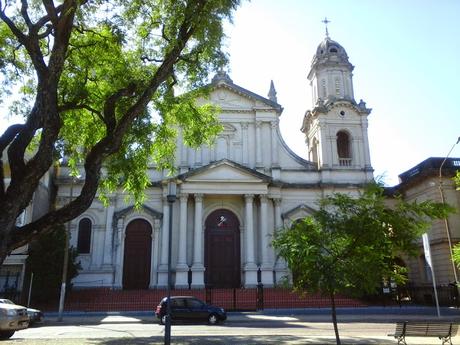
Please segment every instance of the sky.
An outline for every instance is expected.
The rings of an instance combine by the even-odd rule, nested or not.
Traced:
[[[453,147],[450,157],[460,157],[460,144],[453,146],[460,135],[460,112],[456,102],[460,99],[460,0],[254,0],[244,1],[235,13],[233,23],[226,26],[227,39],[225,48],[230,54],[229,74],[234,83],[266,98],[272,79],[276,87],[278,102],[285,108],[280,118],[281,133],[288,146],[300,156],[306,158],[307,148],[300,129],[305,111],[312,108],[311,92],[307,78],[313,56],[319,43],[325,38],[325,26],[322,21],[326,16],[330,21],[328,28],[330,37],[344,47],[351,63],[355,66],[353,81],[356,102],[363,99],[372,110],[369,119],[369,136],[371,160],[375,176],[383,176],[386,184],[391,186],[398,183],[398,175],[408,170],[429,157],[445,157]],[[6,128],[6,118],[1,118],[0,129]]]
[[[227,25],[227,38],[226,48],[230,55],[229,74],[234,83],[260,95],[266,97],[270,86],[270,80],[274,80],[278,101],[284,109],[280,119],[281,132],[285,141],[294,152],[305,158],[307,153],[304,137],[300,130],[305,110],[312,109],[311,91],[307,77],[312,59],[318,45],[325,37],[325,26],[322,22],[326,16],[330,21],[328,28],[330,37],[344,47],[351,63],[355,66],[353,81],[356,102],[363,99],[372,110],[368,119],[371,160],[375,176],[383,176],[387,185],[398,184],[398,175],[408,170],[429,157],[445,157],[454,145],[460,135],[460,113],[457,102],[460,98],[460,0],[321,0],[253,0],[244,2],[234,15],[233,25]],[[450,157],[460,157],[460,143],[453,148]]]

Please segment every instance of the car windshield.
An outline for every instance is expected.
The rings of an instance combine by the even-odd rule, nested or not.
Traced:
[[[15,303],[8,299],[0,299],[0,303],[12,304],[16,304]]]

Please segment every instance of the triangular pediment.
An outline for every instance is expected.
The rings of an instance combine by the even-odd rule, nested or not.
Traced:
[[[278,103],[259,95],[233,83],[232,79],[226,78],[213,80],[211,86],[212,90],[209,97],[213,104],[217,104],[223,110],[235,110],[246,111],[255,109],[269,111],[274,111],[280,114],[283,109]]]
[[[271,177],[263,174],[251,169],[229,160],[225,159],[210,164],[206,166],[193,170],[179,176],[177,177],[185,182],[208,182],[231,183],[246,183],[250,184],[257,183],[267,183],[271,181]]]

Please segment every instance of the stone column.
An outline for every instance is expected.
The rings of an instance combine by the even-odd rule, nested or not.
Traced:
[[[150,283],[149,288],[151,289],[157,286],[158,259],[159,247],[160,247],[158,239],[160,238],[159,233],[160,235],[161,225],[160,219],[153,219],[152,239],[151,262],[151,266]]]
[[[194,233],[194,249],[193,254],[192,277],[192,288],[200,288],[204,287],[204,273],[205,269],[202,261],[203,253],[202,244],[203,240],[202,235],[203,230],[202,228],[203,194],[195,194],[195,210]]]
[[[124,224],[124,218],[119,218],[116,227],[116,233],[115,254],[116,252],[115,259],[115,270],[114,287],[120,289],[122,288],[123,268],[124,243],[125,236],[123,232]]]
[[[268,214],[267,195],[260,195],[260,219],[259,223],[261,228],[260,229],[260,245],[262,257],[261,270],[261,282],[266,286],[273,286],[273,264],[270,260],[269,251],[269,245],[270,235],[268,227]]]
[[[281,208],[281,198],[273,198],[274,207],[275,211],[275,230],[277,231],[282,227]]]
[[[102,269],[112,269],[113,242],[113,228],[112,224],[114,212],[115,207],[113,205],[115,201],[111,199],[109,207],[107,208],[105,230],[104,245],[103,264]]]
[[[186,261],[187,237],[187,210],[188,194],[180,194],[179,198],[180,202],[180,215],[179,234],[179,238],[178,257],[176,269],[176,288],[188,288],[188,266]]]
[[[158,270],[158,287],[168,287],[168,258],[169,224],[169,205],[167,201],[166,197],[163,197],[163,224],[161,232],[161,247],[160,264]]]
[[[262,157],[261,130],[262,123],[261,121],[257,121],[256,124],[256,167],[260,168],[263,167]]]
[[[369,170],[372,169],[370,157],[369,145],[368,134],[368,121],[369,120],[365,119],[362,121],[363,137],[362,136],[363,141],[362,143],[364,150],[364,154],[363,161],[365,169]]]
[[[272,121],[271,124],[271,141],[272,147],[271,145],[272,159],[272,167],[280,168],[279,167],[278,147],[277,134],[278,121]]]
[[[245,287],[252,287],[257,285],[257,267],[255,263],[254,246],[254,237],[253,214],[253,205],[254,195],[250,194],[245,194],[245,214],[246,254],[246,261],[244,267]]]
[[[241,124],[242,132],[242,145],[243,165],[248,165],[249,163],[249,159],[248,154],[249,156],[248,137],[248,123],[243,123]]]
[[[199,147],[195,149],[195,159],[194,166],[201,166],[202,164],[202,149],[203,148]]]
[[[180,143],[180,173],[184,173],[184,172],[188,171],[188,146],[184,144],[183,140],[182,129],[179,137]]]
[[[350,166],[352,167],[356,166],[363,167],[365,162],[364,159],[364,153],[361,140],[350,135],[349,136],[349,143],[351,151],[351,159]]]
[[[275,283],[279,283],[281,279],[287,275],[287,266],[285,260],[278,256],[275,260],[275,265],[274,269],[275,273]],[[281,211],[281,199],[279,198],[273,198],[274,207],[275,223],[275,231],[279,231],[282,227],[283,223],[282,224]]]

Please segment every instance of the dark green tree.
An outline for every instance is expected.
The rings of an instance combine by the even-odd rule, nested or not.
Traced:
[[[383,187],[372,183],[358,196],[337,193],[320,200],[318,210],[311,216],[294,222],[292,226],[276,233],[273,242],[274,247],[281,257],[285,259],[294,276],[293,286],[297,291],[318,292],[330,297],[332,312],[332,318],[337,344],[341,344],[337,323],[335,297],[337,293],[358,294],[367,292],[372,294],[382,281],[383,277],[401,282],[405,279],[402,268],[395,264],[395,259],[402,253],[410,255],[416,253],[418,247],[416,241],[430,225],[430,220],[443,217],[452,210],[446,205],[429,201],[408,203],[399,198],[388,204],[385,199]]]
[[[21,93],[11,108],[13,115],[23,114],[24,123],[12,124],[0,137],[0,265],[12,250],[30,242],[40,234],[51,231],[54,224],[67,222],[81,214],[90,206],[99,188],[101,196],[120,187],[132,194],[138,204],[142,201],[143,193],[149,182],[146,172],[148,166],[155,162],[157,169],[172,169],[177,131],[181,129],[185,143],[195,147],[212,140],[221,128],[217,120],[215,107],[195,102],[198,97],[205,98],[208,89],[204,88],[209,72],[219,70],[228,60],[221,48],[223,37],[223,22],[230,19],[233,12],[239,4],[239,0],[64,0],[55,2],[48,0],[32,0],[10,1],[0,0],[0,100],[10,93]],[[62,207],[52,210],[29,224],[19,227],[15,223],[17,218],[30,203],[42,177],[64,155],[75,173],[79,165],[85,178],[80,195]]]
[[[453,259],[456,265],[456,266],[460,268],[460,243],[458,243],[454,245],[452,251]],[[457,171],[455,176],[454,177],[454,181],[456,185],[456,189],[460,192],[460,171]]]
[[[30,245],[29,255],[26,263],[30,272],[33,273],[33,281],[32,285],[33,289],[32,298],[32,303],[41,302],[45,302],[59,299],[62,277],[63,264],[65,252],[66,238],[66,228],[62,225],[53,227],[52,231],[41,235]],[[66,286],[67,290],[71,288],[71,280],[78,275],[78,270],[81,269],[80,263],[76,261],[78,253],[74,247],[69,247],[69,257]]]

